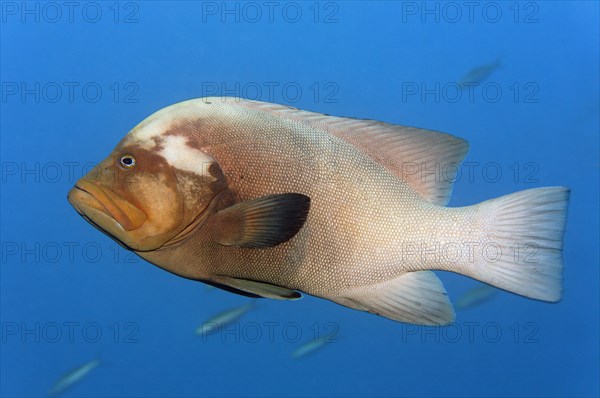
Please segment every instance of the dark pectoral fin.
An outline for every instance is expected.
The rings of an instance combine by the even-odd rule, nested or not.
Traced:
[[[272,285],[267,283],[254,281],[250,280],[240,279],[217,275],[212,277],[212,282],[230,287],[237,290],[261,297],[282,300],[296,300],[302,298],[302,294],[293,290]]]
[[[297,234],[306,220],[310,206],[310,197],[295,193],[287,193],[267,196],[240,203],[220,211],[216,215],[215,222],[216,242],[223,245],[253,248],[263,248],[272,247],[287,241]]]

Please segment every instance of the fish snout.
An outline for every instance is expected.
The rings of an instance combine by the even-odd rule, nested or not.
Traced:
[[[102,227],[104,227],[101,219],[104,215],[117,222],[126,231],[131,231],[140,228],[146,221],[148,217],[145,212],[124,198],[108,187],[83,179],[78,181],[68,194],[68,199],[72,206],[81,214],[91,219]]]

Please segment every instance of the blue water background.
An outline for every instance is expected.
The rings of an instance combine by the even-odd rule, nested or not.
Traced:
[[[451,3],[462,11],[461,19],[445,3],[383,2],[278,3],[271,20],[264,2],[255,3],[262,13],[260,20],[244,3],[150,2],[79,2],[71,21],[64,3],[59,17],[42,3],[2,2],[1,28],[1,220],[0,315],[2,324],[0,394],[4,397],[45,396],[57,378],[70,369],[100,356],[103,364],[63,395],[68,397],[317,396],[599,396],[599,370],[599,8],[597,2],[480,3],[471,22],[463,3]],[[257,98],[255,87],[262,87],[259,98],[328,114],[374,119],[448,132],[467,139],[472,146],[466,160],[475,163],[473,178],[458,178],[450,206],[468,205],[526,188],[566,184],[572,189],[565,240],[564,300],[557,304],[547,304],[503,292],[483,305],[457,312],[457,326],[439,329],[405,325],[311,297],[295,302],[263,301],[227,333],[202,339],[193,330],[214,313],[245,303],[247,299],[174,276],[129,255],[75,214],[65,196],[86,165],[102,160],[129,129],[156,110],[179,101],[209,94],[248,95]],[[500,86],[501,96],[476,90],[474,99],[455,98],[456,81],[473,68],[499,59],[502,65],[485,78],[491,90]],[[305,341],[334,327],[337,339],[311,355],[293,361],[289,354]],[[478,283],[465,277],[439,272],[453,300]],[[411,89],[422,86],[440,94],[411,94]],[[426,7],[441,10],[439,15],[424,13]],[[21,14],[23,7],[32,7],[34,15]],[[503,12],[494,23],[494,6]],[[93,23],[95,9],[101,10],[101,18]],[[56,98],[55,86],[63,87],[60,98]],[[69,98],[68,84],[74,87],[74,98]],[[295,23],[297,8],[303,13]],[[72,259],[66,248],[74,246]],[[224,6],[235,11],[222,14]],[[103,90],[96,99],[94,88]]]

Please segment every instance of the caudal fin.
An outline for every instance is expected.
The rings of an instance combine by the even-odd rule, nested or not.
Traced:
[[[570,191],[565,187],[550,187],[525,190],[487,201],[477,205],[485,233],[485,239],[494,254],[485,256],[474,267],[470,267],[470,276],[492,285],[520,295],[535,299],[554,302],[559,301],[562,295],[562,277],[563,265],[562,250],[568,200]]]

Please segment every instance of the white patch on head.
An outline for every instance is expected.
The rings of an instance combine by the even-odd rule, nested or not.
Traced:
[[[172,119],[161,117],[153,117],[152,119],[144,122],[130,133],[128,138],[136,141],[143,146],[154,146],[153,138],[161,136],[164,132],[168,130],[172,123]]]
[[[164,108],[156,112],[145,119],[130,131],[126,138],[126,142],[132,142],[146,149],[150,149],[156,145],[154,138],[161,137],[173,126],[180,122],[198,117],[198,114],[202,108],[202,113],[206,115],[206,109],[212,109],[215,107],[206,108],[205,98],[201,98],[182,102]]]
[[[211,113],[206,110],[214,110],[216,105],[211,105],[210,98],[202,98],[181,102],[162,109],[151,115],[131,130],[124,140],[124,144],[135,144],[145,149],[154,150],[158,144],[162,149],[156,153],[165,158],[172,167],[200,175],[209,175],[208,168],[215,161],[212,157],[199,150],[187,145],[187,138],[183,136],[165,134],[179,124],[187,120],[197,119],[200,112],[207,118]]]
[[[191,147],[186,143],[187,139],[182,136],[171,135],[163,137],[162,148],[158,153],[161,156],[173,167],[200,175],[208,175],[208,169],[211,164],[214,163],[214,159],[200,150]]]

